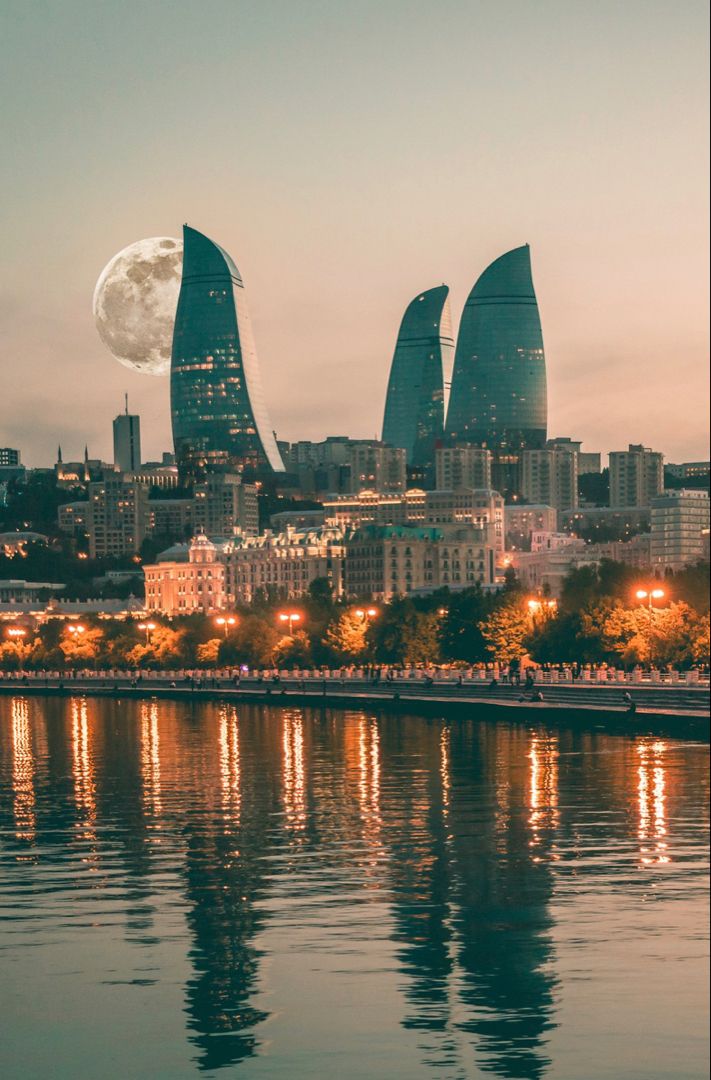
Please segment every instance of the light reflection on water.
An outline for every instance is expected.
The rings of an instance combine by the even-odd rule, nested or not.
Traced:
[[[0,1059],[3,1076],[93,1076],[92,1047],[110,1045],[116,1075],[181,1076],[238,1072],[240,1076],[441,1077],[641,1077],[705,1076],[701,1041],[708,777],[707,747],[695,744],[476,721],[458,723],[327,710],[17,698],[0,700],[0,836],[4,1038]],[[51,1021],[58,997],[66,1001],[64,1023]],[[44,1042],[33,1045],[32,1026],[43,1027]],[[625,963],[630,987],[617,983]]]

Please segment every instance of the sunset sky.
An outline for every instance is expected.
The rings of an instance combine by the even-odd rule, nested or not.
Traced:
[[[280,439],[379,436],[389,366],[401,315],[416,292],[449,283],[455,328],[471,285],[490,260],[518,244],[530,242],[548,364],[549,433],[583,438],[584,449],[606,451],[643,441],[676,462],[707,457],[707,5],[696,0],[600,0],[429,0],[159,0],[97,3],[93,0],[4,0],[0,42],[3,109],[2,201],[5,221],[0,299],[3,333],[0,375],[0,445],[19,446],[27,465],[50,464],[60,441],[67,459],[88,450],[111,460],[111,422],[126,392],[142,420],[145,458],[171,448],[168,380],[131,373],[110,357],[96,334],[91,309],[93,287],[105,263],[122,247],[145,236],[179,236],[183,221],[204,232],[232,254],[245,281],[272,422]]]

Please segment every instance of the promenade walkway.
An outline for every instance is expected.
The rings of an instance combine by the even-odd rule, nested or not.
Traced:
[[[396,678],[375,680],[360,672],[329,672],[265,672],[246,675],[231,671],[207,672],[129,672],[40,673],[6,673],[0,676],[0,693],[61,694],[138,697],[152,696],[204,700],[238,700],[280,703],[285,698],[307,704],[356,705],[457,713],[504,708],[510,718],[514,711],[575,714],[596,713],[603,717],[626,717],[629,703],[624,694],[629,693],[637,713],[629,719],[682,718],[708,726],[709,694],[707,685],[683,682],[560,682],[537,680],[532,691],[524,686],[471,679],[413,677],[404,672]]]

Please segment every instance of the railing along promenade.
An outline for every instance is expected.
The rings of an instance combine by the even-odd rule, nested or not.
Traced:
[[[0,692],[96,693],[110,695],[120,692],[128,696],[145,696],[154,692],[160,696],[235,699],[275,701],[286,696],[312,703],[315,698],[332,704],[357,702],[386,705],[390,703],[464,706],[468,704],[521,708],[562,709],[624,713],[633,701],[633,709],[641,715],[709,717],[708,675],[697,672],[624,672],[609,668],[583,669],[575,679],[569,669],[537,670],[533,682],[489,669],[430,671],[416,669],[371,671],[359,667],[333,670],[312,669],[295,671],[268,669],[246,673],[233,667],[218,670],[178,669],[162,671],[140,670],[16,672],[0,674]]]

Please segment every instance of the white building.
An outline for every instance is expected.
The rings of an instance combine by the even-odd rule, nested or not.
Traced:
[[[145,586],[145,606],[148,611],[164,614],[169,616],[218,611],[225,609],[225,568],[220,547],[201,535],[194,538],[190,544],[180,544],[162,553],[157,564],[144,566]]]
[[[546,504],[562,511],[576,508],[578,504],[578,451],[562,445],[540,450],[527,450],[522,453],[521,476],[521,490],[525,499],[532,504]]]
[[[398,525],[427,527],[472,526],[478,529],[492,529],[490,543],[496,550],[499,562],[504,552],[504,504],[502,496],[494,490],[465,488],[429,491],[413,488],[400,495],[381,494],[374,491],[364,491],[355,496],[334,496],[324,501],[325,520],[334,522],[344,529],[352,529],[367,525]]]
[[[610,507],[648,507],[652,500],[664,491],[664,478],[663,455],[639,444],[630,444],[627,451],[613,452],[609,453],[610,479]]]
[[[709,495],[704,491],[684,489],[677,491],[669,491],[651,502],[651,551],[652,565],[657,569],[678,570],[705,557],[705,542],[704,537],[708,535],[710,519],[710,508]]]
[[[369,525],[357,530],[347,541],[345,583],[347,595],[353,598],[387,600],[397,596],[431,592],[444,587],[454,591],[473,587],[492,588],[495,583],[495,552],[486,531],[470,527],[449,527],[444,529],[429,527]]]
[[[465,446],[436,448],[435,453],[436,488],[440,490],[452,490],[462,488],[491,489],[491,473],[492,455],[489,449]]]
[[[557,512],[555,508],[545,504],[520,504],[516,503],[504,505],[504,521],[505,543],[507,550],[530,550],[531,542],[531,537],[534,532],[554,533],[557,529]]]
[[[322,527],[315,529],[300,530],[289,528],[278,534],[266,533],[260,536],[236,538],[222,545],[222,557],[225,567],[225,589],[228,602],[250,603],[258,592],[273,593],[287,599],[295,599],[306,595],[312,582],[318,578],[328,579],[335,597],[343,594],[343,564],[345,556],[345,535],[339,527]]]

